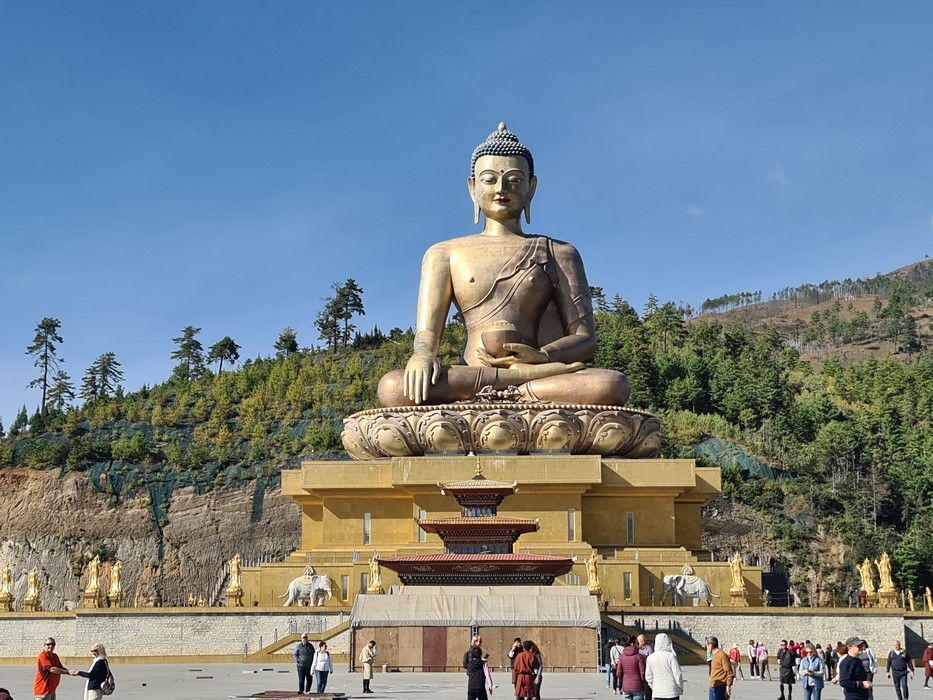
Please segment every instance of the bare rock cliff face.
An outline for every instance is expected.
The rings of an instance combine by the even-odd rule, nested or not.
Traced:
[[[224,564],[237,552],[246,564],[257,561],[280,561],[300,544],[300,508],[284,500],[278,486],[265,488],[257,495],[258,481],[238,489],[217,489],[198,495],[191,487],[174,490],[168,510],[168,521],[160,530],[155,512],[145,492],[119,499],[96,490],[86,474],[74,472],[63,474],[56,470],[6,469],[0,473],[0,567],[9,565],[13,573],[13,593],[20,610],[29,569],[37,569],[42,586],[42,607],[51,612],[80,606],[87,562],[95,555],[102,556],[101,589],[105,594],[110,584],[110,561],[121,560],[124,605],[184,605],[189,596],[204,597],[210,604],[224,591]]]

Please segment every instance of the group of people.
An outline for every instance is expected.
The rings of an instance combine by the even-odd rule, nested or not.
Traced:
[[[539,647],[532,641],[516,637],[508,653],[514,696],[523,700],[540,700],[541,686],[543,679],[543,657]],[[493,681],[488,662],[489,654],[482,651],[482,637],[474,634],[469,648],[463,658],[463,666],[467,673],[468,679],[467,700],[488,700],[488,695],[493,692]]]
[[[104,694],[103,687],[107,684],[114,684],[103,644],[98,643],[92,644],[90,651],[92,660],[88,671],[70,670],[64,667],[59,657],[55,652],[56,640],[49,636],[37,658],[37,668],[34,682],[33,695],[37,700],[56,700],[57,689],[62,676],[70,676],[86,678],[83,700],[101,700]],[[7,689],[0,689],[0,700],[12,700]]]
[[[316,684],[316,693],[320,694],[325,692],[329,676],[334,670],[332,657],[325,641],[320,641],[315,649],[314,644],[309,642],[308,634],[302,634],[299,643],[293,652],[293,657],[296,661],[299,684],[298,694],[311,694],[311,678],[313,674]],[[368,644],[362,648],[359,658],[363,673],[363,693],[373,693],[370,687],[374,672],[374,664],[377,653],[375,640],[370,640]]]
[[[326,642],[321,641],[316,649],[309,639],[307,634],[302,634],[299,643],[293,651],[293,657],[296,663],[299,682],[298,694],[311,694],[311,680],[312,674],[316,682],[316,692],[324,694],[329,676],[333,671],[333,662]]]
[[[644,700],[651,695],[651,689],[647,681],[647,658],[655,651],[643,634],[633,638],[624,634],[609,641],[604,656],[608,661],[606,665],[606,688],[612,687],[613,694],[622,694],[629,700]],[[661,635],[657,635],[656,644],[660,639]]]

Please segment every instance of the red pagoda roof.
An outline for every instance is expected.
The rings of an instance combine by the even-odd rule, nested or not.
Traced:
[[[558,576],[569,572],[574,564],[572,559],[544,555],[526,554],[437,554],[385,559],[380,559],[381,565],[400,574],[420,574],[424,575],[439,574],[455,575],[460,574],[517,574]]]

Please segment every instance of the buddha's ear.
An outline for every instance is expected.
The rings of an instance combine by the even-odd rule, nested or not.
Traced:
[[[524,210],[525,220],[527,224],[531,224],[531,202],[535,193],[537,184],[537,177],[533,176],[529,182],[529,191]]]
[[[477,225],[480,223],[480,208],[475,196],[475,180],[472,176],[467,178],[467,184],[469,193],[474,205],[474,224]]]

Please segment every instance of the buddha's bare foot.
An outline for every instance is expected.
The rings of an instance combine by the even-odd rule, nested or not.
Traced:
[[[498,379],[501,384],[517,385],[537,379],[571,373],[584,369],[585,365],[581,362],[568,363],[554,362],[539,364],[514,364],[507,368],[499,368],[498,373]]]

